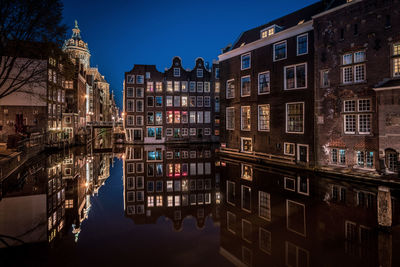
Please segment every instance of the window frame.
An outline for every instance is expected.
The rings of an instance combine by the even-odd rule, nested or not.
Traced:
[[[308,66],[307,62],[305,62],[301,63],[292,65],[284,66],[284,90],[289,91],[291,90],[306,89],[308,88]],[[305,86],[301,87],[297,87],[297,67],[302,65],[305,65]],[[295,87],[293,88],[287,88],[287,82],[286,73],[288,68],[290,68],[293,67],[294,69],[294,83]]]
[[[284,40],[273,44],[273,62],[275,62],[287,59],[287,40]],[[283,44],[284,42],[285,46],[285,56],[284,58],[276,59],[276,54],[275,49],[277,45]]]
[[[258,73],[258,95],[270,94],[271,88],[270,84],[271,82],[271,78],[270,71],[266,71]],[[268,91],[266,92],[260,92],[260,75],[262,75],[267,74],[268,72],[269,76]]]
[[[301,34],[296,37],[296,55],[299,56],[308,54],[309,50],[308,45],[309,47],[309,42],[308,33],[303,33],[305,34]],[[307,42],[306,48],[306,52],[302,53],[299,53],[299,38],[303,37],[306,36]]]
[[[270,112],[271,114],[270,109],[270,104],[261,104],[263,105],[258,105],[258,107],[257,111],[258,111],[257,115],[258,127],[258,131],[265,132],[270,132],[270,119],[271,117]],[[268,107],[268,113],[269,111],[268,118],[268,128],[266,129],[260,129],[260,108],[263,107]]]
[[[246,70],[251,68],[251,52],[247,52],[249,53],[245,53],[241,55],[241,70]],[[244,56],[249,56],[249,66],[247,68],[243,68],[243,57],[246,57]]]
[[[285,132],[291,134],[304,134],[305,128],[305,103],[304,101],[300,101],[298,102],[291,102],[285,103],[286,105],[286,112],[285,117],[286,127]],[[302,121],[302,131],[300,132],[290,132],[288,129],[288,106],[291,104],[303,104]]]

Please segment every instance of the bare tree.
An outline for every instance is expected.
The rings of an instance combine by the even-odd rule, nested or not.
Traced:
[[[35,86],[46,80],[46,70],[40,62],[40,59],[47,59],[50,52],[56,47],[60,45],[65,36],[66,26],[61,23],[63,6],[60,0],[0,0],[0,99],[13,93],[19,90],[25,90],[31,86]]]

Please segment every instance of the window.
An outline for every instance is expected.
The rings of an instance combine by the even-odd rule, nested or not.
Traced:
[[[143,75],[137,75],[137,84],[143,84],[144,83],[144,79]]]
[[[149,107],[153,107],[154,105],[154,97],[150,96],[148,96],[147,99],[147,106]]]
[[[284,154],[287,155],[294,156],[295,154],[295,144],[293,143],[284,143]]]
[[[166,106],[168,107],[172,107],[173,105],[173,100],[172,96],[166,96]]]
[[[308,53],[308,34],[304,34],[304,35],[297,36],[297,55],[303,55]]]
[[[173,111],[167,111],[166,122],[168,124],[172,124],[173,122]]]
[[[172,81],[167,81],[167,92],[172,93],[173,91],[173,85]]]
[[[344,165],[346,162],[346,153],[345,149],[332,148],[331,151],[331,163],[336,165],[336,164],[340,165]]]
[[[328,87],[330,85],[329,76],[329,70],[322,70],[321,73],[321,87]]]
[[[284,82],[285,88],[285,90],[294,89],[306,88],[307,86],[307,65],[308,64],[305,63],[296,65],[290,66],[288,66],[284,67],[285,78]]]
[[[204,93],[210,93],[210,82],[204,82]]]
[[[204,96],[204,107],[210,107],[211,105],[211,103],[210,96]]]
[[[241,109],[241,130],[244,131],[250,131],[251,125],[251,117],[250,106],[242,106]]]
[[[230,181],[226,181],[226,193],[227,197],[226,201],[227,203],[232,205],[235,206],[235,183]]]
[[[270,92],[270,73],[268,70],[267,72],[259,73],[258,76],[258,94],[265,94]]]
[[[356,154],[356,158],[357,166],[362,167],[373,168],[374,164],[374,152],[366,151],[357,151]]]
[[[192,81],[190,83],[189,92],[196,92],[196,82]]]
[[[136,100],[136,112],[143,112],[144,110],[143,100]]]
[[[246,53],[248,54],[241,55],[241,70],[249,69],[251,66],[251,55],[250,53]]]
[[[197,107],[203,107],[203,96],[197,96]]]
[[[393,50],[392,55],[393,55],[392,59],[393,71],[393,77],[400,77],[400,43],[397,43],[393,44]]]
[[[220,68],[215,68],[215,78],[218,79],[220,78],[219,72],[220,74],[219,69]]]
[[[185,123],[184,124],[188,123],[188,112],[186,111],[182,111],[181,123]]]
[[[134,83],[135,80],[135,76],[133,75],[127,75],[127,83],[130,84]]]
[[[259,230],[259,246],[260,250],[268,254],[271,254],[272,249],[271,240],[271,232],[264,229],[260,227]]]
[[[220,93],[220,82],[215,82],[215,93]]]
[[[284,59],[286,59],[286,41],[282,41],[284,42],[277,43],[273,45],[273,60],[276,61]]]
[[[162,82],[156,82],[156,92],[162,92],[163,90]]]
[[[234,107],[230,107],[226,108],[226,129],[229,130],[234,130],[235,126],[235,111]]]
[[[174,68],[173,73],[174,77],[180,77],[180,68]]]
[[[252,181],[253,171],[253,169],[251,165],[241,164],[241,178],[247,180]]]
[[[203,123],[203,111],[197,111],[197,122],[198,124]]]
[[[226,86],[226,97],[227,99],[232,98],[236,97],[235,96],[235,88],[234,79],[230,79],[232,80],[228,80]]]
[[[242,219],[242,239],[250,243],[252,242],[252,227],[251,222],[244,219]]]
[[[189,106],[192,107],[196,107],[196,96],[190,96],[189,99]]]
[[[242,185],[241,188],[241,208],[246,211],[251,212],[251,188],[247,186]]]
[[[203,69],[197,68],[197,73],[196,73],[198,78],[202,78],[203,76]]]
[[[196,122],[196,112],[195,111],[191,111],[190,114],[190,118],[189,116],[190,121],[188,121],[192,124],[195,124]]]
[[[126,111],[129,112],[134,112],[134,100],[128,99],[127,102],[127,106]]]
[[[202,93],[203,91],[203,82],[197,82],[197,91],[198,93]]]
[[[365,51],[356,51],[358,52],[344,54],[342,57],[342,83],[345,84],[361,82],[365,81],[366,77],[365,65],[363,62],[365,62],[366,58],[366,56]]]
[[[152,82],[147,82],[147,92],[154,92],[154,83]]]
[[[262,191],[259,191],[259,200],[258,198],[259,208],[258,213],[259,217],[260,217],[268,221],[272,220],[271,219],[271,211],[270,194]]]
[[[296,190],[296,183],[295,179],[287,177],[284,177],[284,189],[286,190],[295,192]]]
[[[250,96],[251,92],[250,76],[246,76],[241,78],[241,97]]]
[[[269,27],[260,31],[260,34],[261,38],[265,38],[270,36],[274,34],[275,32],[275,26],[270,26],[272,27]]]
[[[148,112],[147,115],[147,124],[153,125],[154,123],[154,112]]]
[[[346,113],[365,112],[371,112],[372,108],[371,107],[371,99],[359,99],[358,101],[354,100],[345,100],[344,103],[344,118],[344,132],[347,134],[371,134],[371,125],[372,115],[367,113],[351,114]],[[357,130],[357,124],[358,126],[358,133]]]
[[[250,138],[246,138],[242,137],[241,140],[241,151],[244,152],[252,152],[252,139]]]
[[[175,81],[174,84],[174,92],[179,92],[180,90],[180,82],[179,81]]]
[[[180,107],[180,96],[174,96],[174,107]]]
[[[181,99],[181,103],[182,107],[187,107],[188,103],[187,100],[188,102],[187,96],[182,96]]]
[[[187,92],[188,90],[188,82],[186,81],[182,81],[181,84],[181,88],[182,92]]]
[[[156,111],[155,116],[156,125],[161,125],[163,124],[162,113],[163,112],[157,112]]]
[[[299,102],[295,103],[287,103],[286,106],[286,132],[289,133],[300,133],[300,134],[304,133],[304,103],[302,102]]]
[[[228,211],[227,212],[227,230],[232,233],[234,234],[236,233],[235,229],[236,221],[236,216],[235,214]]]
[[[140,87],[138,88],[136,88],[136,97],[139,98],[143,98],[144,96],[144,89]]]
[[[132,87],[127,87],[127,97],[134,97],[134,88]]]
[[[270,105],[268,104],[266,105],[259,105],[258,108],[258,130],[261,131],[269,131],[270,127]]]
[[[158,107],[162,107],[163,105],[163,100],[162,96],[156,96],[155,99],[155,106]]]
[[[180,111],[174,111],[174,123],[176,124],[180,124],[181,122]]]

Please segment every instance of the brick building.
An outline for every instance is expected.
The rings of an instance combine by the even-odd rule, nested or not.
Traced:
[[[361,172],[377,172],[390,173],[396,171],[400,146],[400,124],[398,120],[400,113],[399,104],[400,98],[400,33],[399,1],[351,1],[339,7],[314,16],[315,48],[316,84],[316,140],[318,165],[324,167]]]
[[[255,28],[242,33],[236,42],[231,46],[227,47],[219,57],[220,77],[222,88],[221,101],[222,105],[221,110],[221,142],[224,153],[234,153],[255,158],[261,158],[305,166],[312,165],[315,158],[314,147],[314,72],[314,34],[312,16],[333,7],[335,3],[329,6],[324,2],[320,2]]]
[[[171,67],[160,73],[154,65],[135,65],[131,71],[125,73],[124,92],[124,125],[126,132],[126,143],[153,143],[176,142],[213,142],[218,141],[218,130],[219,118],[215,110],[219,109],[219,82],[215,91],[217,63],[213,65],[213,71],[208,68],[202,58],[197,58],[194,69],[184,69],[180,58],[174,56]]]

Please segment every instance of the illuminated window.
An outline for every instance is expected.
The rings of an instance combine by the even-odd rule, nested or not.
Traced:
[[[393,71],[393,77],[400,77],[400,43],[397,43],[393,44],[393,51],[392,55],[393,55],[392,59]]]
[[[154,92],[154,83],[152,82],[147,82],[147,92]]]
[[[269,131],[270,127],[270,108],[269,104],[265,105],[259,105],[258,108],[258,130],[261,131]]]
[[[147,206],[150,207],[154,207],[154,196],[148,196],[147,199]]]
[[[286,132],[289,133],[303,133],[304,131],[304,103],[300,102],[301,103],[287,103],[286,106],[286,124],[287,124],[286,128]]]
[[[162,82],[156,82],[156,92],[162,92],[163,90]]]
[[[249,165],[243,164],[241,164],[241,178],[247,180],[252,181],[253,172],[253,168]]]
[[[183,81],[182,80],[181,85],[182,92],[187,92],[188,90],[188,82],[187,81]]]
[[[181,96],[181,99],[182,107],[187,107],[188,105],[188,97],[186,96]]]
[[[241,109],[241,130],[244,131],[250,131],[251,125],[251,117],[250,106],[242,106]]]
[[[167,92],[173,92],[173,85],[172,81],[167,81]]]
[[[179,92],[180,90],[180,82],[179,81],[175,81],[174,84],[174,90],[175,92]]]
[[[157,195],[156,198],[156,206],[158,207],[162,207],[163,205],[163,196],[159,195]]]
[[[241,78],[241,97],[250,96],[251,92],[250,76],[246,76]]]
[[[241,151],[244,152],[250,152],[254,151],[251,149],[253,148],[252,145],[252,139],[250,138],[246,138],[242,137],[241,140]]]

